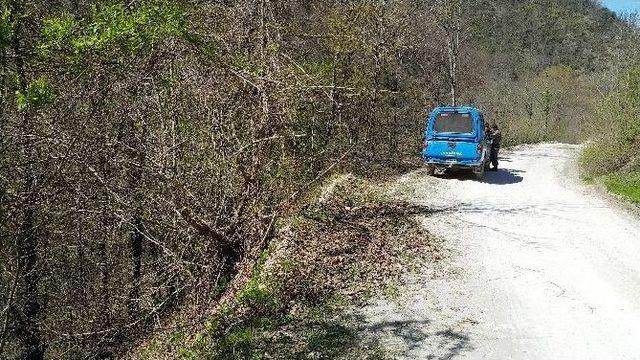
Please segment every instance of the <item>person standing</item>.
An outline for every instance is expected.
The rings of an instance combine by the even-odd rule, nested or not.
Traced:
[[[502,138],[502,134],[498,127],[496,123],[492,123],[489,127],[488,135],[492,142],[490,153],[490,161],[492,166],[491,171],[497,171],[499,163],[498,158]]]

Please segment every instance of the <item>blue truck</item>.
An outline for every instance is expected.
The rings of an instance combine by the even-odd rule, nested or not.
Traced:
[[[490,162],[490,143],[486,135],[485,122],[482,112],[475,107],[459,106],[457,107],[439,107],[433,110],[428,119],[424,136],[422,155],[425,160],[429,175],[433,175],[436,171],[443,172],[449,170],[470,170],[479,179],[483,178],[486,170],[488,170]]]

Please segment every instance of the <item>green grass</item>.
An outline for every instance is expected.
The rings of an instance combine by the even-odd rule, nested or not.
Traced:
[[[210,318],[205,330],[189,340],[183,333],[174,334],[172,340],[179,358],[184,359],[240,360],[283,359],[298,359],[313,354],[319,358],[352,358],[351,354],[357,354],[362,344],[356,335],[357,327],[353,320],[344,316],[344,310],[350,306],[349,302],[339,296],[326,299],[316,306],[299,299],[296,312],[291,312],[286,303],[286,294],[282,293],[281,284],[277,278],[265,271],[265,264],[270,254],[268,250],[262,254],[254,267],[252,277],[237,294],[232,306]],[[367,355],[371,358],[383,358],[382,350],[368,343],[369,349]],[[295,268],[297,264],[290,259],[285,259],[284,269]],[[158,349],[151,349],[151,354]]]
[[[640,172],[631,172],[633,173],[616,174],[608,175],[603,178],[603,181],[607,189],[611,192],[622,196],[635,203],[640,203]]]
[[[343,309],[333,309],[327,304],[313,307],[303,306],[299,307],[300,313],[292,314],[285,311],[281,308],[268,313],[258,314],[265,309],[254,311],[238,319],[233,312],[214,319],[206,332],[198,334],[195,341],[188,345],[179,349],[178,354],[181,359],[199,359],[203,358],[215,360],[274,359],[300,359],[312,354],[324,359],[339,358],[351,358],[351,354],[358,353],[362,344],[356,335],[358,327],[346,318],[340,318]],[[371,350],[371,358],[383,358],[382,351],[371,344],[367,344]],[[252,299],[253,307],[265,299],[260,295]],[[248,298],[256,294],[251,289]],[[272,305],[266,306],[260,306],[268,309]]]

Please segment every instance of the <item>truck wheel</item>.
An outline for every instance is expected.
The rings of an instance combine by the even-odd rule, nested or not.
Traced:
[[[432,176],[434,176],[435,172],[435,166],[429,165],[427,165],[427,175]]]
[[[473,170],[474,176],[477,178],[475,179],[481,180],[484,178],[485,172],[485,166],[481,166]]]

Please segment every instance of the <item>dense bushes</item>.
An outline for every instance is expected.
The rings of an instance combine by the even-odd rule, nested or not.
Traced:
[[[594,141],[584,153],[584,162],[587,172],[592,175],[601,175],[621,171],[640,170],[640,71],[632,70],[621,77],[615,89],[603,99],[592,120],[592,130],[595,137]]]
[[[603,98],[592,119],[592,125],[593,141],[589,143],[582,156],[582,164],[587,177],[601,179],[609,190],[622,195],[634,201],[639,201],[640,182],[638,176],[640,168],[640,70],[634,69],[621,76],[617,85],[613,90]]]
[[[588,125],[592,116],[596,99],[595,85],[577,71],[565,66],[554,66],[545,69],[538,74],[529,76],[517,81],[502,80],[492,83],[486,93],[480,95],[480,106],[489,113],[491,119],[497,121],[502,127],[506,135],[504,144],[511,145],[549,141],[557,141],[569,143],[578,143],[583,141],[589,136]]]
[[[172,2],[148,0],[127,5],[73,1],[68,7],[55,2],[3,1],[2,44],[2,118],[0,230],[0,352],[10,357],[110,357],[161,323],[164,316],[186,302],[197,313],[217,302],[213,293],[221,279],[232,278],[240,266],[257,257],[272,236],[275,220],[290,209],[304,192],[332,170],[346,167],[366,173],[368,164],[394,165],[401,156],[415,154],[420,138],[421,119],[445,92],[441,46],[434,34],[434,24],[409,14],[426,12],[419,4],[242,1],[231,3]]]

